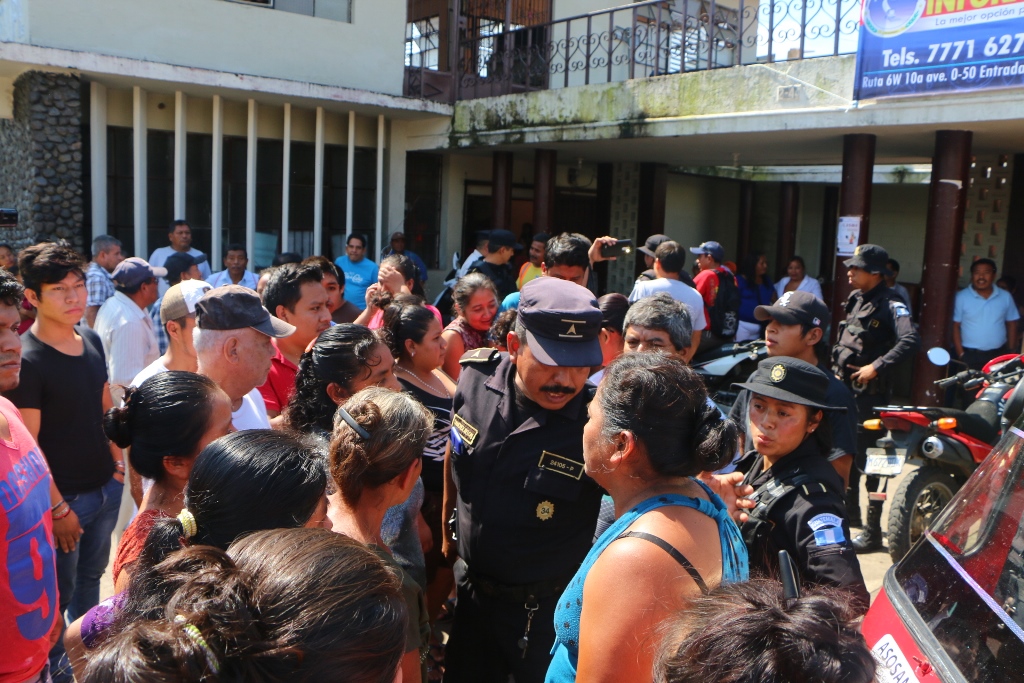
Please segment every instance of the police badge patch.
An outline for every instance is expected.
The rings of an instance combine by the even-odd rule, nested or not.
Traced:
[[[773,383],[781,383],[785,378],[787,373],[786,368],[783,364],[775,364],[770,371],[770,378]]]
[[[543,501],[536,507],[536,515],[540,520],[545,521],[549,520],[553,517],[554,505],[549,501]]]

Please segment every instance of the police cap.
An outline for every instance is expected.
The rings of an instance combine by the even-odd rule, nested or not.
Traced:
[[[828,376],[821,370],[808,362],[792,357],[769,357],[760,362],[757,369],[747,382],[732,385],[770,398],[803,405],[818,409],[845,412],[846,407],[828,405],[826,395],[829,384]]]
[[[603,316],[593,295],[588,289],[571,282],[551,277],[539,277],[525,284],[522,289],[518,311],[518,317],[526,330],[527,343],[535,357],[545,365],[568,367],[592,367],[602,364],[602,355],[598,337],[602,324]]]
[[[886,275],[890,274],[887,263],[890,257],[887,252],[882,246],[871,244],[863,244],[856,247],[853,257],[844,261],[844,265],[848,268],[852,267],[856,267],[871,273]]]

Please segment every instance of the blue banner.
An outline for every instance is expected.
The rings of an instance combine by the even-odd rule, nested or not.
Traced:
[[[970,91],[1023,86],[1024,82],[1024,0],[863,0],[854,98],[858,100],[882,97],[935,94],[954,91]]]

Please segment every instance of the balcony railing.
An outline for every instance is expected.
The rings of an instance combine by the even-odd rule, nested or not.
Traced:
[[[860,0],[652,0],[567,18],[536,26],[514,27],[508,31],[491,21],[468,18],[457,50],[457,69],[452,87],[425,92],[441,74],[430,74],[421,66],[407,76],[407,94],[435,99],[465,99],[582,85],[619,82],[631,79],[755,63],[765,63],[855,53],[857,45]]]

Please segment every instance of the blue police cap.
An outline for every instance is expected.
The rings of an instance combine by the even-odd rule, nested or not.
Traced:
[[[602,355],[598,337],[601,328],[603,316],[593,295],[588,289],[571,282],[551,277],[539,277],[522,286],[518,316],[526,330],[527,343],[536,359],[546,365],[568,367],[592,367],[602,365]]]

